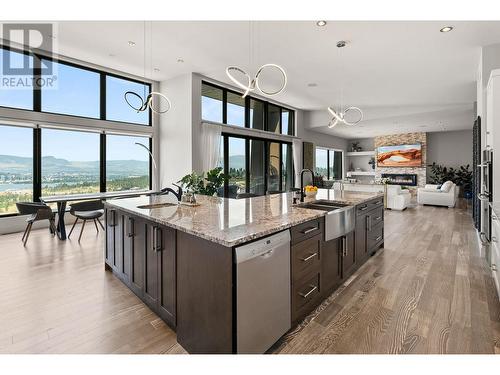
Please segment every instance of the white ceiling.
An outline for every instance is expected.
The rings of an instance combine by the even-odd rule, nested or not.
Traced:
[[[228,83],[224,68],[230,64],[248,68],[250,51],[254,57],[250,72],[264,63],[275,63],[285,67],[289,80],[285,91],[274,99],[300,109],[325,111],[327,105],[339,105],[342,86],[345,104],[358,106],[365,111],[365,120],[360,127],[339,126],[331,130],[326,128],[327,121],[307,124],[315,130],[348,138],[366,137],[390,130],[406,128],[410,130],[431,131],[470,128],[472,124],[472,104],[475,100],[475,78],[481,46],[500,42],[500,22],[410,21],[406,22],[374,21],[329,21],[326,27],[318,27],[311,21],[253,22],[253,33],[249,32],[249,22],[215,21],[206,22],[157,21],[146,24],[147,78],[163,80],[194,71]],[[56,37],[59,53],[137,75],[144,75],[144,22],[59,22]],[[335,45],[338,40],[346,40],[350,43],[343,51],[342,61]],[[455,29],[449,33],[440,33],[439,28],[451,24]],[[129,39],[136,43],[135,47],[128,46]],[[249,49],[250,40],[254,42],[255,48]],[[308,87],[308,83],[315,83],[318,87]],[[159,72],[152,71],[151,66],[158,68]]]

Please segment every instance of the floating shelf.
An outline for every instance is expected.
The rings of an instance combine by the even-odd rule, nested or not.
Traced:
[[[347,174],[347,176],[357,175],[366,176],[375,176],[375,172],[373,171],[348,171]]]
[[[361,151],[357,152],[348,152],[347,151],[346,156],[375,156],[375,151]]]

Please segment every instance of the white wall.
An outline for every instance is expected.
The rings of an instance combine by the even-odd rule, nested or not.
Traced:
[[[427,133],[427,164],[431,164],[435,162],[446,166],[455,167],[469,164],[471,170],[473,169],[472,160],[473,155],[472,154],[473,141],[472,130],[465,130],[463,131],[439,132],[433,132]]]
[[[193,140],[192,95],[192,74],[186,74],[169,80],[160,82],[160,91],[171,99],[172,107],[169,112],[160,116],[159,140],[158,144],[159,150],[160,187],[166,187],[176,182],[183,176],[189,173],[193,170]]]

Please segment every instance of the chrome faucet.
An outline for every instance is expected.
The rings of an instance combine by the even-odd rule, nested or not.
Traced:
[[[304,177],[304,172],[310,172],[312,178],[312,182],[314,185],[314,174],[312,170],[310,169],[304,168],[300,173],[301,182],[300,199],[301,202],[304,202],[305,193],[304,190],[304,180],[303,175]]]

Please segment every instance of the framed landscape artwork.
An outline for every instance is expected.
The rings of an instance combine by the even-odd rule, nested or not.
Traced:
[[[422,157],[421,144],[414,144],[410,145],[384,146],[377,147],[377,166],[382,167],[420,167],[422,164]]]

